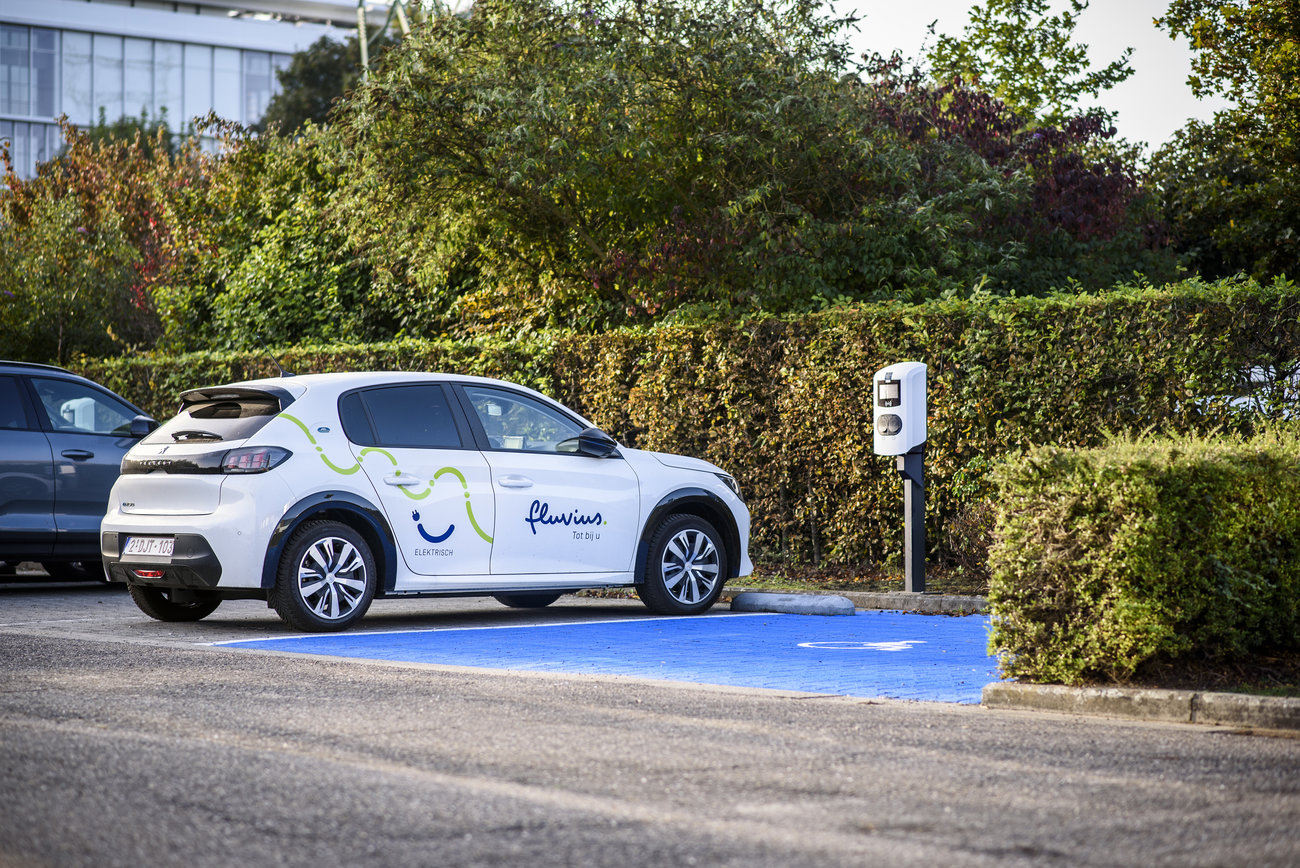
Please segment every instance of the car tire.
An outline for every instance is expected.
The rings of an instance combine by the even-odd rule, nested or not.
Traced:
[[[172,595],[176,592],[172,589],[130,584],[128,588],[131,597],[141,611],[155,620],[167,622],[192,622],[200,620],[213,612],[220,604],[221,600],[200,598],[186,602],[172,599]],[[185,592],[192,596],[197,592]]]
[[[694,515],[674,514],[664,519],[651,537],[646,558],[643,583],[636,586],[637,595],[653,613],[670,615],[695,615],[710,609],[720,594],[727,575],[726,553],[720,534],[710,523]]]
[[[530,609],[547,607],[559,599],[562,594],[558,592],[545,592],[543,593],[504,594],[496,594],[492,595],[497,601],[508,607]]]
[[[377,588],[376,564],[370,547],[357,531],[342,522],[322,520],[307,523],[297,530],[286,547],[280,561],[276,583],[270,594],[270,603],[282,619],[293,628],[305,632],[327,632],[343,630],[362,618],[370,606]]]
[[[41,566],[51,578],[62,581],[107,581],[102,561],[98,560],[89,560],[70,562],[65,561],[55,562],[41,562]]]

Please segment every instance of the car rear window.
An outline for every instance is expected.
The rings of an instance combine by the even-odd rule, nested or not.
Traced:
[[[358,445],[422,448],[461,448],[462,442],[444,391],[438,384],[417,384],[374,388],[346,394],[340,402],[340,415],[347,438]]]
[[[177,416],[167,422],[142,441],[147,444],[170,444],[182,442],[198,443],[243,440],[253,435],[280,412],[280,403],[275,397],[240,396],[197,401],[185,405]]]

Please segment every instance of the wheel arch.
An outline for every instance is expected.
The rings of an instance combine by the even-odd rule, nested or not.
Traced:
[[[645,581],[646,558],[651,538],[659,525],[667,516],[674,514],[690,514],[709,522],[723,537],[727,564],[726,579],[737,578],[741,553],[740,535],[734,515],[720,496],[704,488],[690,487],[675,491],[663,497],[650,512],[642,527],[634,567],[634,584],[641,584]]]
[[[338,521],[356,530],[368,544],[375,559],[381,582],[377,592],[382,595],[395,587],[398,556],[392,532],[381,510],[364,498],[345,492],[321,492],[300,500],[284,514],[273,532],[265,554],[260,587],[267,589],[274,587],[279,563],[288,542],[297,528],[308,521],[323,519]]]

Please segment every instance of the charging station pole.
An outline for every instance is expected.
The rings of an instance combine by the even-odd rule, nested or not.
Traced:
[[[906,592],[921,593],[925,592],[925,510],[924,453],[927,431],[926,365],[919,362],[902,362],[881,370],[874,376],[874,450],[876,454],[896,456],[896,469],[904,483],[904,588]]]
[[[925,559],[926,543],[924,517],[925,513],[925,488],[923,471],[924,457],[924,445],[896,458],[896,467],[903,480],[904,492],[904,592],[924,593],[926,587],[925,574]]]

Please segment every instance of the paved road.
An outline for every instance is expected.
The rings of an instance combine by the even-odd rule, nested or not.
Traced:
[[[672,685],[635,678],[541,673],[502,674],[458,667],[313,657],[210,647],[208,641],[285,635],[277,618],[254,603],[226,607],[200,625],[163,625],[139,616],[121,592],[104,589],[0,589],[0,866],[21,865],[636,865],[1292,865],[1300,863],[1300,740],[1219,729],[1007,713],[950,704],[866,700],[759,690]],[[465,600],[382,603],[371,625],[394,629],[521,624],[534,615]],[[560,621],[642,617],[638,604],[588,600],[563,606],[544,617]]]

